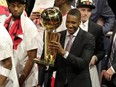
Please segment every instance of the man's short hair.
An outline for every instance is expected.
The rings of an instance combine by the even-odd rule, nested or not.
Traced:
[[[6,0],[8,4],[9,3],[18,2],[22,4],[26,4],[26,0]]]
[[[79,10],[77,9],[71,9],[68,13],[67,15],[71,15],[76,16],[80,21],[81,19],[81,14]]]

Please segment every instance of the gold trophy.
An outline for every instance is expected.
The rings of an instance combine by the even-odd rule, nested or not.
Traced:
[[[50,66],[54,66],[54,64],[57,52],[52,50],[50,50],[49,51],[48,46],[51,41],[55,41],[59,42],[60,40],[60,34],[56,32],[56,30],[61,24],[62,20],[62,16],[61,12],[57,9],[53,7],[49,8],[48,8],[43,11],[40,16],[40,21],[41,25],[45,28],[44,39],[44,59],[40,59],[40,61],[36,62],[38,61],[35,61],[36,63]]]

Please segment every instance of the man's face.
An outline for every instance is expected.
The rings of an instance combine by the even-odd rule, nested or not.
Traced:
[[[25,4],[22,4],[18,2],[13,2],[9,4],[9,10],[13,17],[14,18],[16,19],[20,18],[20,17],[22,13],[25,8]]]
[[[85,22],[90,18],[92,9],[85,7],[79,7],[78,10],[80,11],[81,15],[81,21],[84,23]]]
[[[66,24],[67,30],[69,33],[70,34],[74,34],[77,30],[80,24],[80,22],[79,18],[73,15],[69,15],[71,14],[67,15]]]

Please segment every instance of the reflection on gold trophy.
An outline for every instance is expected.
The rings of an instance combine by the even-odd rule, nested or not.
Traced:
[[[58,9],[54,8],[49,8],[45,9],[41,14],[40,17],[40,21],[42,25],[45,29],[44,40],[44,57],[43,61],[42,59],[37,63],[45,65],[54,66],[54,64],[57,52],[53,50],[49,50],[48,47],[49,43],[52,41],[58,41],[56,42],[60,41],[60,34],[56,32],[56,29],[61,25],[62,19],[62,15],[60,11]]]

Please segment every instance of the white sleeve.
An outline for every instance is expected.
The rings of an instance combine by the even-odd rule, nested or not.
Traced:
[[[5,68],[0,65],[0,74],[7,77],[9,76],[10,70],[6,68]]]
[[[10,57],[12,56],[12,44],[7,40],[9,39],[4,38],[0,38],[1,39],[0,42],[0,61]]]
[[[12,42],[10,37],[7,32],[1,29],[0,30],[2,33],[0,35],[0,74],[7,77],[9,75],[10,71],[10,70],[2,66],[2,60],[6,59],[10,57],[12,57],[12,52],[13,54],[12,49],[13,51],[12,46]]]
[[[113,67],[111,65],[111,68],[113,72],[114,74],[115,72],[115,71]]]
[[[69,52],[67,50],[63,57],[64,57],[66,60],[69,54]]]
[[[28,18],[26,18],[25,21],[25,25],[23,25],[24,31],[25,42],[26,46],[26,50],[38,49],[36,48],[38,48],[37,41],[37,37],[38,33],[37,28],[33,22]],[[28,27],[28,25],[29,25],[29,26]]]
[[[3,37],[4,38],[0,38],[0,60],[2,60],[12,56],[12,52],[13,48],[12,50],[12,44],[11,43],[7,38]]]
[[[12,56],[12,53],[11,48],[10,50],[8,46],[2,47],[0,45],[0,61],[8,58]]]

